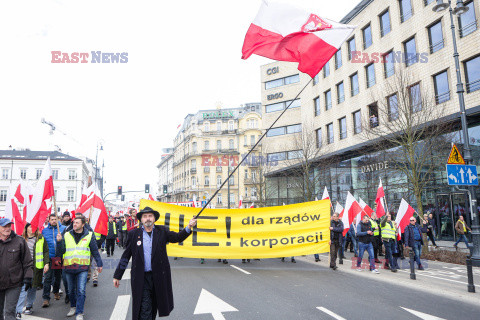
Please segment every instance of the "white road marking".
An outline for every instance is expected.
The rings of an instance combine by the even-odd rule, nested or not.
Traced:
[[[346,320],[346,319],[327,309],[323,307],[317,307],[317,309],[325,313],[338,320]]]
[[[422,276],[429,277],[442,280],[458,283],[465,285],[468,285],[468,283],[463,282],[450,279],[443,278],[429,275],[420,273],[416,273],[416,275],[420,275]],[[410,273],[410,271],[400,270],[398,270],[398,271],[406,273]]]
[[[232,267],[246,274],[249,274],[250,276],[251,273],[240,268],[234,265],[229,265]]]
[[[122,280],[130,280],[131,278],[131,269],[126,269],[122,278]]]
[[[406,308],[402,307],[401,308],[416,316],[421,319],[426,320],[447,320],[445,319],[434,316],[421,312]]]
[[[31,320],[51,320],[47,318],[45,318],[37,317],[29,315],[22,315],[22,319]]]
[[[212,314],[214,320],[225,320],[224,316],[223,316],[222,312],[229,312],[238,311],[237,309],[227,303],[206,290],[202,288],[194,313],[194,314]]]
[[[128,312],[130,301],[130,295],[121,295],[117,297],[117,301],[114,308],[110,318],[110,320],[125,320]]]

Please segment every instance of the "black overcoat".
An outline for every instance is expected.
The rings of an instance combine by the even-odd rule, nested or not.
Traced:
[[[151,265],[155,291],[156,301],[153,301],[153,307],[158,309],[158,316],[168,316],[174,307],[171,274],[166,248],[166,243],[176,243],[184,241],[190,235],[184,229],[178,233],[169,230],[165,227],[156,225],[153,230],[152,257]],[[128,231],[126,248],[116,269],[114,275],[114,279],[121,279],[131,257],[132,259],[131,271],[132,307],[132,319],[136,320],[139,318],[145,273],[144,268],[143,235],[143,228],[139,228]]]

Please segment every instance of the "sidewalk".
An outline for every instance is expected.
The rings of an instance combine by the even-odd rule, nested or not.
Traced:
[[[330,272],[346,273],[357,276],[365,277],[395,285],[403,286],[412,289],[430,293],[441,296],[459,300],[477,305],[480,298],[480,268],[473,268],[475,289],[477,293],[468,293],[467,288],[468,283],[467,276],[467,271],[465,266],[434,261],[421,260],[425,270],[420,272],[415,268],[416,280],[410,280],[410,272],[409,259],[397,260],[401,269],[396,274],[377,265],[380,274],[373,274],[368,270],[368,255],[366,251],[362,265],[367,267],[360,272],[356,270],[356,258],[354,258],[353,253],[345,252],[346,258],[343,265],[337,263],[338,269]],[[320,254],[321,261],[316,263],[313,256],[298,257],[297,259],[312,264],[329,268],[329,254]],[[382,255],[381,260],[384,258]]]

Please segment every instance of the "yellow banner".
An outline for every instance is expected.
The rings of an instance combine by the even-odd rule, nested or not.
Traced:
[[[178,257],[219,259],[223,258],[242,259],[287,257],[329,252],[330,226],[330,203],[328,199],[318,201],[274,207],[243,209],[205,209],[198,218],[197,225],[188,239],[182,243],[167,245],[168,256]],[[171,231],[180,231],[201,209],[185,207],[148,200],[141,200],[140,209],[148,206],[160,213],[160,218],[155,224],[168,226]]]

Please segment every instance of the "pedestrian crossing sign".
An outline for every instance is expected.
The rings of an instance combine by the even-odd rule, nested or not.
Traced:
[[[453,143],[452,147],[447,163],[448,164],[465,164],[465,162],[456,145],[454,144]]]

